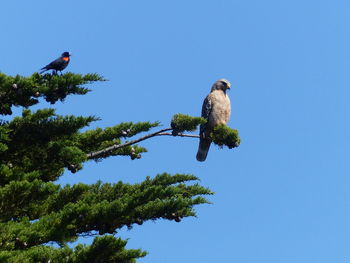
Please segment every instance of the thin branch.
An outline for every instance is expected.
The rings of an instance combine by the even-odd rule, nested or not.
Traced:
[[[175,135],[172,135],[174,134],[167,132],[172,130],[172,128],[166,128],[139,138],[122,144],[116,144],[95,152],[88,153],[87,155],[87,159],[92,159],[106,154],[109,152],[128,146],[132,145],[150,138],[152,137],[159,136],[175,136],[186,137],[199,138],[199,136],[197,135],[184,134],[180,133]]]
[[[179,133],[175,135],[171,134],[173,133],[168,133],[164,132],[157,135],[158,136],[164,135],[168,136],[172,136],[187,137],[196,138],[200,138],[200,136],[198,135],[187,134]]]

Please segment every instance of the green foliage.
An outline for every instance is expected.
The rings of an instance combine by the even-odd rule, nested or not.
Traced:
[[[120,229],[124,226],[131,228],[134,223],[139,225],[148,220],[165,219],[179,221],[184,217],[195,216],[194,205],[209,203],[202,195],[209,195],[213,192],[197,184],[188,185],[184,184],[198,179],[191,175],[182,174],[170,175],[165,173],[157,176],[153,179],[148,177],[144,182],[132,185],[119,182],[115,184],[105,184],[101,182],[91,185],[79,184],[71,186],[67,185],[62,188],[52,184],[36,181],[31,183],[25,182],[15,182],[0,189],[1,198],[11,200],[16,199],[16,207],[13,207],[17,215],[17,220],[10,220],[4,215],[0,224],[0,250],[17,250],[23,248],[29,248],[53,241],[61,245],[75,240],[78,235],[91,235],[97,232],[101,235],[107,233],[116,233],[116,229]],[[8,204],[3,206],[2,213],[6,208]],[[19,198],[15,198],[15,194],[19,194]],[[33,196],[28,195],[33,192]]]
[[[79,132],[82,128],[99,119],[93,116],[87,117],[65,116],[57,115],[53,109],[44,109],[33,112],[24,109],[22,117],[15,117],[11,122],[3,122],[0,127],[0,147],[5,150],[0,152],[0,157],[6,164],[10,164],[17,167],[16,177],[23,176],[28,172],[35,170],[40,172],[40,179],[47,181],[56,179],[61,176],[65,168],[75,172],[81,169],[83,164],[88,158],[87,154],[91,152],[100,150],[112,145],[121,143],[122,138],[131,137],[141,132],[148,131],[152,128],[158,126],[159,122],[122,123],[115,126],[103,129],[99,128],[83,132]],[[108,152],[93,159],[97,161],[103,158],[119,155],[122,156],[130,156],[131,159],[140,158],[140,154],[147,151],[145,148],[135,145]],[[2,176],[0,183],[5,183],[15,178],[10,177],[6,179]]]
[[[90,160],[99,161],[110,156],[128,156],[132,159],[139,159],[142,153],[148,151],[144,147],[136,145],[140,140],[129,142],[130,138],[159,126],[160,122],[124,122],[111,127],[81,131],[99,118],[92,116],[63,116],[56,114],[55,109],[43,109],[35,111],[24,109],[22,115],[8,121],[0,120],[0,262],[21,263],[54,262],[76,263],[91,262],[136,262],[137,258],[144,257],[147,253],[139,250],[125,248],[127,242],[113,236],[123,227],[130,229],[135,225],[141,225],[146,221],[163,219],[179,222],[185,217],[196,216],[195,205],[209,203],[204,196],[213,194],[210,190],[199,185],[197,176],[185,174],[160,174],[153,178],[147,177],[143,182],[136,184],[129,184],[121,182],[111,183],[80,184],[60,186],[55,183],[66,169],[76,172],[83,168],[83,164]],[[11,114],[13,106],[28,107],[38,103],[39,96],[53,104],[71,94],[86,94],[89,90],[83,86],[96,81],[105,81],[97,74],[83,75],[68,73],[61,76],[48,74],[42,75],[35,73],[31,77],[10,76],[0,73],[0,115]],[[198,125],[205,123],[205,119],[178,114],[173,117],[171,125],[175,135],[182,132],[195,130]],[[75,241],[81,236],[95,236],[94,242],[90,246],[78,245],[74,248],[69,247],[67,243]],[[55,242],[59,247],[51,246]]]
[[[19,106],[28,107],[39,103],[38,98],[42,97],[47,101],[53,104],[59,100],[63,101],[67,95],[73,94],[77,94],[81,95],[86,94],[90,90],[82,86],[91,82],[100,81],[104,81],[105,79],[97,74],[88,74],[84,75],[71,73],[67,72],[61,76],[48,74],[43,75],[36,73],[29,77],[17,76],[13,77],[0,73],[0,114],[7,115],[12,114],[11,106]]]
[[[118,262],[132,263],[136,262],[135,258],[145,257],[147,253],[140,250],[126,250],[125,247],[127,242],[120,239],[116,239],[115,237],[107,235],[108,236],[99,237],[95,238],[95,239],[91,246],[83,246],[81,245],[77,246],[75,253],[75,259],[71,262],[78,263],[90,262],[93,263],[103,262],[120,263]]]
[[[9,129],[5,127],[1,126],[1,122],[0,125],[0,155],[2,151],[3,152],[7,150],[7,146],[6,143],[8,140],[8,135]]]
[[[94,130],[90,130],[80,134],[79,139],[79,147],[85,151],[83,152],[92,152],[104,149],[108,147],[116,144],[120,144],[122,138],[128,138],[132,137],[137,134],[148,131],[151,129],[160,125],[159,122],[142,122],[136,123],[128,122],[126,123],[121,123],[115,126],[104,129],[98,128]],[[137,158],[141,155],[139,154],[147,151],[145,148],[134,145],[135,146],[126,147],[100,155],[95,158],[91,158],[97,161],[110,156],[121,155],[125,155],[129,156],[133,159]]]
[[[33,180],[35,181],[30,182],[26,180],[20,181],[12,181],[4,186],[0,188],[0,222],[5,222],[11,220],[16,220],[26,215],[29,219],[35,219],[42,215],[45,211],[47,203],[47,198],[53,194],[57,193],[59,186],[52,183],[46,183],[37,179]]]
[[[177,114],[173,116],[171,122],[171,127],[173,130],[173,135],[176,135],[185,131],[192,131],[196,130],[198,125],[206,123],[206,121],[204,118],[198,117],[194,117],[187,115],[181,114]]]
[[[2,127],[8,130],[7,136],[9,141],[6,143],[7,150],[0,154],[1,160],[7,164],[11,164],[16,170],[15,174],[17,178],[22,174],[34,171],[39,171],[41,180],[47,181],[56,179],[63,174],[63,168],[67,168],[73,164],[80,168],[83,161],[86,161],[86,153],[78,147],[75,139],[80,129],[97,120],[97,118],[93,117],[58,116],[53,109],[39,110],[33,113],[29,110],[24,110],[22,116],[14,118],[11,122],[2,123]],[[0,178],[0,184],[9,182],[3,180],[6,178]],[[10,177],[9,180],[14,179]]]
[[[213,142],[221,147],[225,145],[229,148],[232,149],[230,148],[238,147],[240,144],[240,138],[237,130],[232,129],[225,125],[220,125],[215,127],[211,135]]]
[[[0,251],[0,262],[15,263],[37,263],[41,262],[45,263],[47,262],[60,263],[84,263],[88,262],[93,263],[100,263],[104,262],[117,263],[123,262],[124,263],[134,263],[136,258],[140,258],[146,256],[147,253],[138,249],[126,249],[125,247],[128,242],[109,235],[100,237],[96,237],[91,246],[79,245],[74,249],[69,248],[67,245],[60,248],[56,248],[49,246],[37,246],[24,250]]]

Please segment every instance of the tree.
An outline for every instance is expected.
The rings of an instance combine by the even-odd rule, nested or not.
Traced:
[[[92,185],[80,184],[60,186],[54,182],[68,169],[73,174],[83,168],[83,163],[90,160],[99,161],[105,158],[118,155],[129,156],[132,160],[140,158],[146,149],[135,144],[155,136],[170,136],[199,137],[196,135],[184,134],[185,131],[193,131],[206,120],[199,117],[193,117],[181,114],[174,115],[170,127],[130,140],[141,133],[159,127],[159,122],[121,123],[112,127],[81,132],[82,128],[97,120],[95,116],[60,116],[51,108],[41,109],[33,112],[29,108],[39,102],[40,97],[53,104],[63,100],[70,94],[84,95],[90,90],[83,86],[98,81],[104,81],[103,77],[96,74],[83,75],[68,73],[61,76],[35,73],[31,77],[10,76],[0,73],[0,115],[11,115],[13,106],[25,107],[21,117],[15,117],[8,121],[0,119],[0,262],[123,262],[135,262],[137,258],[145,256],[146,252],[136,249],[125,249],[126,241],[116,237],[117,230],[125,226],[131,229],[134,224],[142,225],[147,220],[165,219],[180,222],[183,217],[196,216],[194,206],[209,202],[203,197],[214,193],[197,183],[198,178],[188,174],[159,174],[152,178],[148,177],[141,183],[131,185],[120,181],[112,184],[99,181]],[[214,143],[232,148],[239,145],[238,132],[227,127],[217,127],[213,134]],[[84,235],[96,236],[91,245],[79,245],[74,248],[68,247],[69,243]],[[54,242],[59,246],[51,246]]]

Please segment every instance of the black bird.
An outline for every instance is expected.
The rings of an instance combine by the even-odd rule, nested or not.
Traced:
[[[57,71],[60,71],[61,75],[62,73],[61,71],[65,69],[68,65],[70,60],[70,56],[71,56],[69,52],[65,52],[63,53],[62,53],[61,57],[58,58],[47,65],[45,67],[41,68],[42,72],[41,70],[40,74],[48,70],[54,70],[51,72],[55,75],[57,75]]]

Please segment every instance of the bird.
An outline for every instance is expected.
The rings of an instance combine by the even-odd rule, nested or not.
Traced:
[[[70,57],[71,55],[70,53],[66,51],[67,52],[63,52],[60,57],[50,63],[44,67],[42,68],[40,74],[48,70],[53,70],[52,73],[53,75],[57,75],[57,71],[60,71],[62,75],[62,70],[64,70],[68,65],[70,61]]]
[[[231,112],[231,105],[230,100],[226,91],[232,87],[229,81],[225,79],[218,79],[212,86],[211,91],[205,99],[203,103],[201,116],[208,121],[204,124],[200,125],[199,142],[198,153],[197,151],[196,159],[201,162],[205,161],[212,141],[210,135],[216,125],[226,125],[230,118]]]

